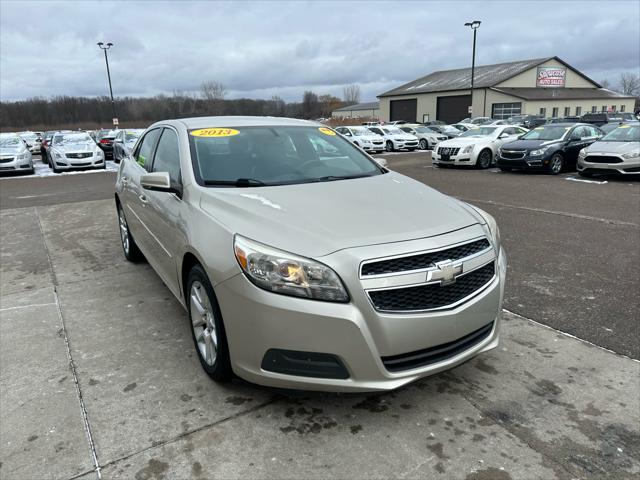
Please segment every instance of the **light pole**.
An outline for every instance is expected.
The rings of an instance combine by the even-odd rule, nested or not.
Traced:
[[[107,43],[106,45],[102,42],[98,42],[97,45],[100,49],[102,49],[104,53],[109,85],[113,119],[117,119],[116,113],[115,106],[112,89],[108,59],[107,50],[113,46],[113,43]]]
[[[473,51],[472,56],[471,79],[471,103],[473,107],[473,101],[474,79],[475,62],[476,40],[476,31],[479,27],[482,21],[474,20],[475,21],[465,23],[464,26],[469,26],[473,31]],[[473,116],[473,109],[470,114]]]

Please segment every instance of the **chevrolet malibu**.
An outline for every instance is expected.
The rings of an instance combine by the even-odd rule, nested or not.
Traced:
[[[310,121],[265,117],[206,117],[159,122],[149,127],[120,165],[114,194],[124,255],[130,262],[146,259],[188,312],[195,349],[204,370],[216,381],[228,381],[234,374],[254,383],[276,387],[339,391],[370,391],[394,389],[420,378],[453,367],[498,345],[506,263],[497,224],[489,214],[379,165],[374,159],[330,128]],[[371,197],[384,199],[372,208]]]

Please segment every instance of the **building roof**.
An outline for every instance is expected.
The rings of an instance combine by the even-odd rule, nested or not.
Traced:
[[[527,100],[569,100],[592,99],[614,99],[633,98],[633,97],[602,88],[598,89],[592,88],[518,88],[492,87],[491,90],[510,95]]]
[[[446,91],[470,89],[471,79],[471,67],[453,70],[437,71],[383,93],[379,97]],[[532,68],[551,60],[556,60],[599,87],[601,86],[559,58],[554,56],[489,65],[475,66],[474,79],[474,88],[487,88],[492,87]]]
[[[333,111],[349,111],[368,110],[379,109],[379,101],[371,102],[361,103],[343,107]]]

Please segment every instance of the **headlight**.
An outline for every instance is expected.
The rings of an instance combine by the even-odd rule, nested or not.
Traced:
[[[97,148],[95,152],[95,154],[96,158],[101,159],[105,158],[104,157],[104,154],[102,150],[99,148]]]
[[[473,144],[471,145],[469,145],[463,149],[462,153],[465,154],[469,153],[473,150],[474,146]]]
[[[63,159],[65,158],[65,156],[61,154],[61,153],[56,150],[55,152],[54,150],[54,155],[56,158]]]
[[[535,156],[539,156],[544,154],[549,148],[550,147],[544,147],[539,149],[531,151],[530,154],[530,155]]]
[[[17,160],[22,161],[20,160],[25,160],[29,158],[29,153],[30,152],[26,151],[25,152],[17,156]]]
[[[286,295],[333,302],[349,302],[349,297],[339,277],[332,269],[318,262],[267,246],[238,235],[234,239],[234,252],[238,263],[249,280],[257,286],[269,291]]]
[[[635,150],[637,151],[633,151],[623,154],[622,155],[623,158],[627,159],[640,157],[640,150]]]
[[[581,149],[578,156],[580,157],[578,158],[584,158],[586,157],[586,153],[585,149]]]

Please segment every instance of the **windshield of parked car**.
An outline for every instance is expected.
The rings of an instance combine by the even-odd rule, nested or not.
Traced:
[[[145,130],[127,130],[125,133],[125,142],[128,143],[133,142],[139,138],[144,131]]]
[[[84,133],[74,133],[68,134],[56,135],[53,140],[53,145],[67,144],[86,143],[93,142],[93,140],[88,134]]]
[[[117,135],[117,131],[111,130],[103,130],[98,133],[98,138],[113,138]]]
[[[418,126],[420,127],[415,127],[415,131],[418,133],[433,133],[433,131],[428,128],[423,126]]]
[[[383,130],[388,134],[403,134],[407,132],[403,132],[400,128],[391,126],[383,128]]]
[[[376,134],[371,131],[367,128],[363,127],[351,127],[351,129],[354,134],[354,135],[361,136],[376,136]]]
[[[0,147],[12,147],[19,146],[22,142],[19,137],[11,136],[0,136]]]
[[[18,136],[25,140],[36,140],[37,136],[35,133],[22,133]]]
[[[525,140],[554,140],[561,139],[569,129],[569,127],[558,126],[552,125],[544,125],[546,126],[537,127],[525,134],[521,138]]]
[[[268,186],[340,180],[378,175],[387,172],[343,137],[326,127],[272,126],[231,127],[225,128],[213,128],[190,130],[189,135],[195,176],[201,184],[211,186],[238,187]]]
[[[468,137],[483,136],[487,136],[491,135],[496,131],[497,127],[480,127],[476,128],[472,128],[461,134],[460,137]]]
[[[606,135],[600,141],[613,142],[640,142],[640,126],[636,125],[622,125],[617,128]]]

